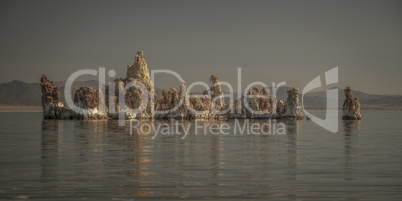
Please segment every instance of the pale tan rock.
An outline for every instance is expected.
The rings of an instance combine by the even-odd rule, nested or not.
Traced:
[[[248,95],[246,99],[249,108],[245,108],[247,112],[246,115],[247,117],[252,118],[255,116],[255,112],[259,112],[260,111],[260,107],[259,102],[260,102],[259,97],[260,93],[258,89],[258,88],[255,87],[249,90],[247,95]]]
[[[74,104],[78,107],[80,108],[81,114],[77,113],[76,115],[78,119],[106,119],[107,115],[106,108],[102,108],[104,104],[100,102],[104,100],[103,93],[100,89],[96,90],[90,87],[84,87],[86,86],[82,87],[81,87],[75,92],[74,97]]]
[[[269,118],[273,118],[277,115],[273,114],[276,112],[272,110],[272,95],[269,90],[270,89],[265,88],[259,89],[255,87],[254,87],[248,91],[247,96],[243,96],[241,102],[242,111],[240,117],[243,118],[260,118],[264,119]],[[234,104],[238,105],[235,101]]]
[[[148,104],[146,105],[142,104],[142,94],[141,90],[137,87],[132,87],[127,90],[126,95],[126,101],[128,106],[132,109],[142,109],[142,107],[147,107],[141,113],[135,114],[130,115],[135,118],[154,118],[154,113],[156,106],[156,96],[154,86],[150,78],[149,71],[147,64],[144,58],[143,51],[138,51],[135,57],[134,65],[128,66],[127,71],[126,79],[124,80],[125,84],[132,82],[137,82],[143,84],[148,94]]]
[[[178,90],[174,90],[175,92],[174,100],[173,103],[172,108],[175,107],[181,103],[181,104],[177,110],[173,111],[172,110],[171,116],[176,119],[184,119],[189,118],[189,112],[186,103],[186,101],[189,101],[189,97],[187,95],[187,89],[186,84],[182,79],[180,82],[180,89]],[[182,103],[181,101],[182,99]]]
[[[285,110],[284,104],[282,100],[279,100],[276,105],[276,112],[279,117],[280,117],[284,114]]]
[[[298,88],[294,88],[287,90],[287,92],[288,96],[284,106],[285,106],[284,118],[285,117],[287,117],[302,120],[300,119],[304,119],[303,110],[301,104],[299,100],[299,92]]]
[[[271,113],[272,111],[271,105],[272,99],[271,101],[272,96],[268,88],[263,88],[260,92],[259,104],[259,110],[264,113]]]
[[[136,57],[135,55],[134,65],[128,65],[127,68],[127,73],[126,78],[130,78],[137,79],[145,82],[143,83],[146,84],[150,82],[151,81],[147,64],[144,58],[143,51],[138,51]]]
[[[77,109],[81,111],[81,113],[77,112],[65,107],[63,103],[60,100],[60,96],[58,88],[54,86],[53,82],[47,79],[44,74],[41,79],[42,98],[43,112],[44,119],[103,119],[107,118],[106,110],[107,112],[106,104],[103,102],[104,100],[102,91],[100,89],[96,90],[89,87],[82,87],[74,93],[74,104],[78,107]],[[87,111],[84,110],[87,109]]]
[[[218,77],[211,75],[210,80],[212,82],[212,86],[210,87],[211,93],[211,99],[212,101],[215,100],[215,108],[218,110],[220,110],[224,108],[225,104],[222,89],[221,91],[221,87],[220,82]]]
[[[362,119],[362,117],[360,113],[360,103],[358,97],[353,97],[351,93],[351,91],[352,91],[350,87],[347,87],[344,91],[346,99],[345,99],[342,110],[343,114],[342,119],[345,120],[358,120]]]
[[[60,119],[63,115],[64,117],[63,111],[64,113],[64,105],[60,100],[60,95],[58,87],[54,85],[53,81],[51,81],[44,75],[42,75],[40,86],[41,86],[42,97],[43,115],[44,119]]]

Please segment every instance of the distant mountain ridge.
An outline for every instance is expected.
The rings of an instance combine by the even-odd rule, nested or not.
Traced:
[[[4,83],[0,83],[0,105],[16,105],[37,106],[41,106],[41,90],[40,83],[28,83],[17,80],[12,81]],[[90,80],[88,81],[77,81],[73,83],[72,88],[72,93],[82,86],[88,86],[94,88],[98,88],[98,82],[95,80]],[[53,83],[59,88],[62,101],[65,102],[64,97],[64,89],[65,81],[58,81]]]
[[[41,91],[39,83],[28,83],[17,80],[4,83],[0,83],[0,105],[12,105],[35,106],[41,106]],[[357,96],[359,99],[363,109],[366,108],[402,108],[402,95],[384,95],[368,94],[360,91],[352,90],[353,96]],[[304,105],[309,108],[320,107],[325,107],[327,101],[326,98],[326,91],[320,91],[316,92],[310,92],[305,95],[304,100],[305,101]],[[98,88],[98,80],[89,80],[87,81],[75,81],[72,86],[72,93],[82,86],[86,86],[94,88]],[[290,89],[290,87],[285,86],[278,88],[277,95],[277,100],[286,100],[287,96],[286,90]],[[58,81],[54,84],[59,87],[62,101],[65,102],[64,95],[65,81]],[[338,105],[341,107],[345,98],[344,95],[343,89],[338,88]],[[159,98],[160,97],[162,89],[158,88],[154,88]],[[300,102],[302,98],[300,93]],[[229,102],[227,98],[225,102]],[[235,98],[238,96],[234,94]]]

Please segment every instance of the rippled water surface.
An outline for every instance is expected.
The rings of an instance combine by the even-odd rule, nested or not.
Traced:
[[[219,199],[238,200],[246,199],[275,200],[402,200],[402,113],[389,113],[373,112],[363,114],[363,121],[339,121],[339,133],[333,134],[321,128],[311,121],[280,121],[272,123],[271,127],[283,122],[286,127],[286,135],[241,135],[232,131],[226,135],[215,135],[200,129],[195,136],[195,128],[191,127],[190,134],[183,139],[183,135],[159,135],[152,139],[153,135],[134,134],[130,136],[128,124],[124,127],[120,127],[117,121],[70,121],[42,120],[42,113],[0,113],[0,199],[77,200],[141,200],[166,199],[215,200]],[[215,121],[215,123],[235,125],[235,121]],[[192,121],[182,121],[184,125],[192,124]],[[154,124],[167,123],[162,121],[149,122]],[[249,121],[261,124],[268,121]]]

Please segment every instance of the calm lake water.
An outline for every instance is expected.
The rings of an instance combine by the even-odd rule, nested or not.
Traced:
[[[339,133],[334,134],[321,128],[312,121],[280,121],[272,123],[271,127],[283,123],[286,127],[286,134],[264,135],[234,135],[233,131],[226,135],[215,135],[200,128],[195,136],[195,128],[190,128],[190,133],[183,140],[181,135],[159,135],[152,140],[153,136],[135,133],[130,136],[128,124],[124,127],[120,127],[117,121],[108,121],[42,120],[42,113],[0,113],[0,199],[5,200],[23,199],[52,200],[173,200],[183,199],[198,200],[215,200],[219,199],[238,200],[248,199],[263,200],[402,200],[402,113],[371,112],[362,114],[364,119],[360,121],[339,121]],[[219,124],[227,123],[235,126],[235,121],[214,121]],[[185,125],[190,125],[193,121],[181,121]],[[170,122],[156,121],[149,123],[157,124]],[[268,121],[249,121],[262,124]]]

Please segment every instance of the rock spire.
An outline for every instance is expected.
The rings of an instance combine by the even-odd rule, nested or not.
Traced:
[[[347,87],[344,91],[346,99],[345,99],[342,110],[343,114],[342,119],[345,120],[360,120],[362,117],[360,113],[360,103],[358,97],[353,97],[351,93],[351,91],[352,91],[350,87]]]

